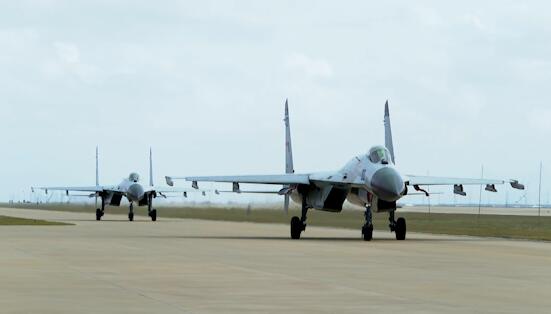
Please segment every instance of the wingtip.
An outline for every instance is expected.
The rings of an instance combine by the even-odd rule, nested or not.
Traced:
[[[389,109],[388,100],[386,100],[385,105],[385,116],[389,116]]]

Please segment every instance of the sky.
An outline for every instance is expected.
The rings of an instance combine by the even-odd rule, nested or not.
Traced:
[[[383,116],[384,102],[389,99],[397,166],[402,173],[441,176],[480,177],[483,164],[485,177],[521,180],[529,189],[522,193],[503,187],[494,196],[484,192],[483,199],[490,202],[516,201],[525,195],[530,203],[538,200],[539,162],[543,162],[542,201],[548,200],[551,189],[551,147],[547,145],[551,136],[551,34],[550,3],[543,1],[383,1],[87,1],[25,0],[0,2],[0,83],[1,107],[0,201],[27,196],[31,186],[52,185],[94,185],[94,146],[100,147],[101,183],[114,185],[135,170],[147,179],[148,149],[153,147],[156,184],[164,184],[163,175],[280,174],[284,169],[284,142],[283,113],[285,99],[289,99],[296,172],[337,170],[355,155],[366,153],[371,146],[384,142]],[[466,201],[478,199],[478,188],[468,188]],[[441,200],[454,200],[450,188],[445,188]],[[220,196],[212,201],[226,201],[231,196]]]

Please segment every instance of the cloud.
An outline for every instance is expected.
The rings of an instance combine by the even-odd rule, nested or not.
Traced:
[[[53,44],[57,52],[57,55],[60,59],[62,61],[69,64],[76,64],[80,63],[80,52],[77,46],[73,44],[69,43],[61,42],[56,42]]]
[[[45,72],[50,76],[61,76],[65,74],[68,74],[84,82],[89,83],[97,82],[99,80],[100,72],[99,68],[96,66],[82,61],[80,48],[76,44],[67,42],[54,42],[53,46],[55,50],[56,57],[56,61],[48,62],[44,67]]]
[[[479,14],[473,13],[469,13],[471,14],[466,14],[463,18],[464,21],[469,25],[483,32],[487,32],[491,31],[491,29],[488,24],[483,22],[482,19]]]
[[[117,182],[122,174],[135,170],[147,173],[147,148],[155,145],[158,181],[163,174],[222,174],[276,172],[281,170],[281,107],[286,96],[291,100],[296,169],[303,171],[332,169],[384,138],[381,117],[382,105],[387,97],[391,100],[396,146],[400,153],[400,169],[409,172],[463,176],[477,175],[480,162],[491,163],[497,177],[522,176],[533,181],[529,166],[509,166],[538,164],[540,158],[551,165],[551,149],[541,144],[551,132],[550,94],[545,92],[551,81],[551,42],[544,40],[550,29],[549,4],[529,4],[524,8],[498,1],[461,3],[439,2],[351,2],[342,14],[334,14],[340,7],[332,2],[254,4],[236,1],[221,7],[219,3],[172,2],[164,3],[123,1],[67,2],[26,2],[3,6],[0,15],[0,58],[4,121],[0,133],[5,133],[8,149],[0,158],[0,164],[9,165],[0,186],[0,199],[31,184],[81,184],[89,181],[95,143],[100,143],[103,152],[102,182]],[[507,154],[515,144],[535,154]],[[130,121],[140,135],[127,131]]]
[[[326,60],[322,59],[318,59],[309,57],[303,54],[298,53],[294,53],[287,58],[286,62],[286,66],[291,72],[295,72],[300,73],[308,77],[312,78],[316,78],[327,79],[333,77],[333,70],[330,64]]]
[[[551,77],[550,73],[551,69],[551,61],[546,59],[538,58],[517,58],[510,62],[512,68],[515,74],[520,78],[525,81],[532,82],[541,82],[549,80]]]
[[[551,131],[551,126],[550,122],[551,120],[551,109],[547,108],[533,108],[528,114],[528,118],[529,124],[540,131],[547,133]]]

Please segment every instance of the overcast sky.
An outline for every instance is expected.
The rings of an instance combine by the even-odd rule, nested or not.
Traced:
[[[479,178],[482,163],[487,178],[518,178],[528,185],[528,200],[536,202],[539,160],[544,161],[544,201],[551,190],[551,147],[551,39],[551,5],[544,1],[462,1],[458,3],[435,1],[3,1],[0,5],[0,76],[2,153],[0,157],[0,201],[15,197],[33,185],[89,185],[94,183],[94,148],[99,144],[101,157],[101,184],[115,184],[132,171],[139,171],[146,180],[148,148],[154,148],[156,183],[164,185],[163,175],[210,175],[276,173],[284,171],[284,132],[282,119],[285,99],[289,97],[296,172],[338,169],[356,154],[364,154],[370,146],[384,142],[382,121],[384,101],[389,98],[397,165],[402,173]],[[493,200],[503,200],[506,194],[503,187]],[[511,202],[523,195],[509,191]]]

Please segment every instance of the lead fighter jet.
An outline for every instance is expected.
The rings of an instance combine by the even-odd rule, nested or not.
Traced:
[[[406,236],[406,220],[402,218],[395,219],[395,212],[397,208],[397,201],[408,193],[410,187],[419,192],[429,195],[421,186],[440,185],[449,185],[454,187],[454,193],[465,196],[463,185],[486,185],[486,191],[497,192],[495,185],[504,184],[505,180],[472,179],[450,178],[407,175],[401,175],[396,168],[389,112],[388,100],[385,105],[384,125],[385,129],[385,145],[374,146],[365,154],[355,157],[341,169],[336,171],[300,174],[294,174],[288,106],[287,100],[285,104],[286,150],[286,163],[285,174],[267,175],[223,176],[179,177],[166,177],[167,184],[173,186],[174,180],[183,179],[193,182],[192,186],[198,189],[198,181],[217,182],[233,182],[233,192],[240,192],[239,183],[284,185],[282,189],[277,193],[285,197],[284,207],[287,212],[289,205],[289,198],[302,205],[301,217],[293,216],[290,223],[291,239],[299,239],[306,227],[307,213],[310,208],[332,212],[341,212],[345,200],[365,208],[365,223],[362,229],[363,240],[370,241],[373,233],[372,212],[389,212],[389,228],[395,235],[397,240],[404,240]],[[525,189],[517,180],[508,180],[512,187],[516,189]]]
[[[99,185],[98,149],[96,146],[96,186],[68,187],[40,187],[37,189],[45,190],[46,194],[50,190],[60,190],[65,191],[68,196],[70,191],[83,192],[91,192],[87,196],[96,198],[96,208],[97,206],[97,198],[101,198],[101,207],[96,209],[96,220],[100,220],[104,215],[106,205],[116,206],[120,206],[122,198],[126,197],[129,202],[129,210],[128,217],[129,221],[133,221],[134,217],[134,204],[141,206],[148,205],[148,214],[153,222],[157,220],[157,210],[153,208],[153,199],[157,197],[168,197],[163,193],[170,193],[183,192],[184,196],[187,197],[187,191],[181,189],[177,189],[164,187],[156,187],[153,182],[153,175],[152,152],[150,148],[149,163],[149,185],[145,186],[140,183],[140,178],[139,174],[134,172],[117,185]]]

